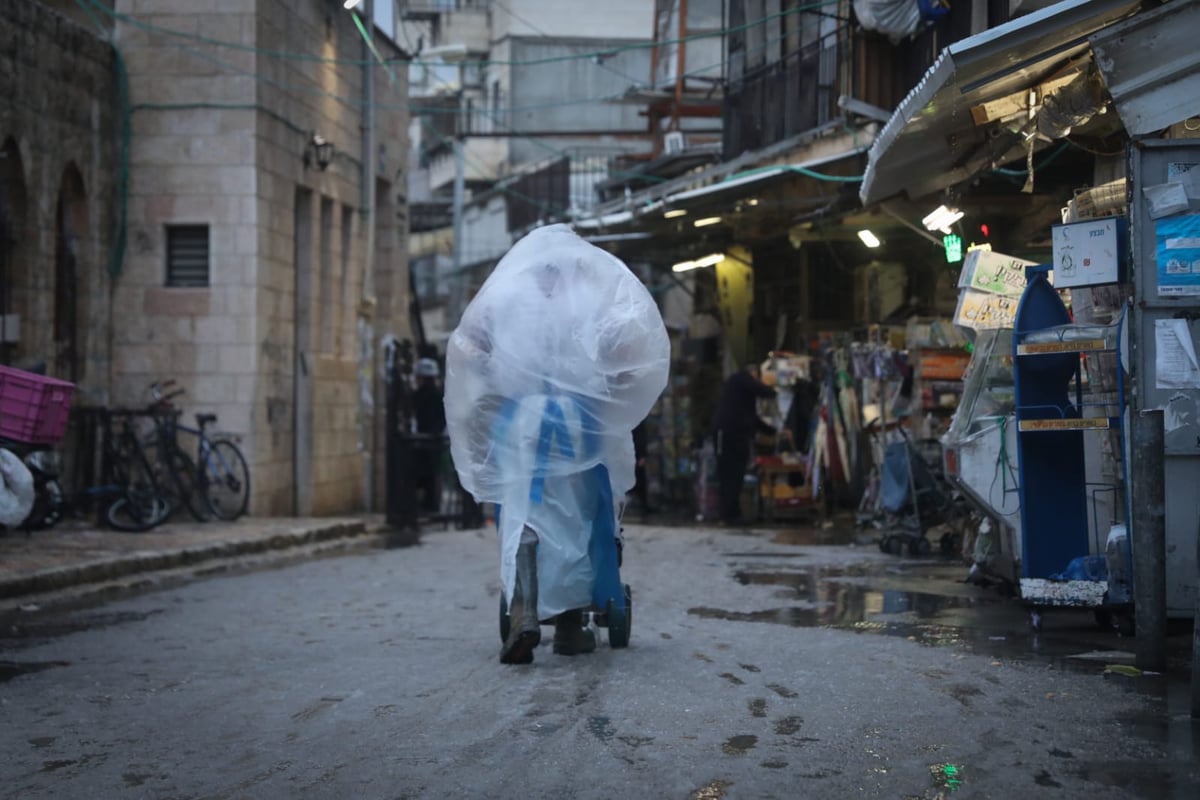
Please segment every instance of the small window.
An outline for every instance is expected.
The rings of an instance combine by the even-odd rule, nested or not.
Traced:
[[[167,227],[167,265],[166,286],[171,287],[209,287],[209,227],[205,225],[174,225]]]

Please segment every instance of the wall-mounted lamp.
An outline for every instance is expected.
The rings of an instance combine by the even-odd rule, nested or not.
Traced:
[[[865,229],[857,232],[858,236],[864,245],[869,248],[876,248],[880,246],[881,242],[870,230]]]
[[[693,222],[694,227],[702,227],[720,223],[723,219],[718,216],[716,217],[710,217],[698,219]]]
[[[689,212],[685,209],[674,209],[667,211],[663,214],[664,219],[669,219],[684,216]]]
[[[314,132],[306,146],[303,156],[303,161],[306,168],[315,168],[321,171],[325,171],[332,161],[334,153],[334,145],[321,135]]]
[[[926,229],[930,231],[938,230],[945,234],[951,234],[949,226],[960,219],[964,216],[964,212],[957,209],[951,209],[944,205],[941,205],[928,215],[923,218],[922,222]]]
[[[679,262],[672,266],[672,270],[677,273],[714,265],[719,263],[725,259],[725,255],[720,253],[714,253],[696,260]]]

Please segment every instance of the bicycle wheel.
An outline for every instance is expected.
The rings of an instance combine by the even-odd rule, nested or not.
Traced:
[[[250,489],[250,476],[248,466],[241,452],[233,442],[226,440],[219,440],[212,443],[202,466],[197,471],[200,487],[214,517],[224,521],[234,521],[247,511]]]
[[[108,525],[117,530],[128,532],[144,532],[160,524],[168,518],[171,512],[170,504],[159,489],[151,468],[142,451],[138,450],[118,465],[114,465],[114,472],[122,489],[116,498],[105,508],[104,517]]]
[[[184,506],[197,522],[205,522],[212,519],[212,513],[202,491],[197,487],[197,469],[190,456],[176,446],[171,451],[166,467],[169,476],[164,484],[170,487],[170,493],[176,495],[176,508]],[[161,481],[160,486],[164,485]]]

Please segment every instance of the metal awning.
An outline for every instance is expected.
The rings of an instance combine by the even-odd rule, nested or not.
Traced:
[[[1135,12],[1140,4],[1134,0],[1066,0],[960,41],[944,49],[932,67],[898,107],[874,143],[859,194],[864,206],[903,193],[914,199],[965,180],[983,168],[1015,159],[1024,152],[1023,138],[1003,122],[1027,110],[1029,90],[1038,89],[1043,96],[1075,80],[1090,59],[1088,35]]]
[[[688,210],[732,204],[741,199],[749,198],[791,176],[821,173],[831,165],[862,154],[867,150],[867,145],[859,145],[824,156],[793,163],[776,164],[729,174],[723,179],[702,186],[669,193],[649,203],[636,205],[631,209],[573,221],[575,228],[586,230],[600,229],[613,230],[629,227],[640,227],[640,219],[651,215],[657,221],[666,210]],[[856,182],[859,177],[829,175],[828,180]]]
[[[1195,41],[1200,31],[1200,3],[1196,0],[1175,0],[1159,8],[1107,28],[1091,37],[1091,43],[1096,62],[1127,132],[1131,136],[1144,136],[1200,114],[1200,49]]]

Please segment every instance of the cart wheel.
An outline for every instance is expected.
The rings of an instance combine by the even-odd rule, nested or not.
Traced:
[[[1101,630],[1110,631],[1114,630],[1114,618],[1112,612],[1108,609],[1100,608],[1096,608],[1093,613],[1096,624]]]
[[[928,556],[932,550],[932,546],[929,540],[922,536],[914,541],[910,546],[910,551],[913,555],[920,556]]]
[[[1042,629],[1042,613],[1038,610],[1035,609],[1030,611],[1029,620],[1031,629],[1035,632],[1040,632]]]
[[[904,545],[903,538],[896,536],[892,536],[888,541],[887,548],[887,552],[893,555],[898,556],[902,555]]]
[[[500,638],[502,643],[506,642],[510,631],[511,619],[508,610],[506,597],[503,588],[500,590],[499,607],[499,622]]]
[[[632,617],[632,595],[629,584],[624,584],[625,604],[625,609],[623,614],[614,607],[614,603],[610,600],[607,605],[606,612],[608,624],[608,638],[611,648],[623,648],[628,646],[631,631]]]

